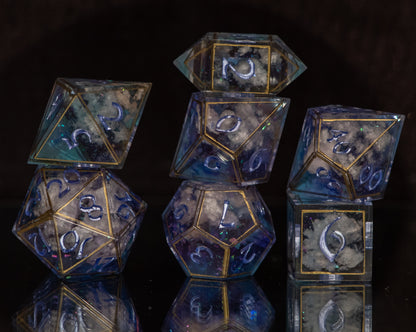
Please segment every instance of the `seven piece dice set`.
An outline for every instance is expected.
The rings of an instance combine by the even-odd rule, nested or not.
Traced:
[[[192,93],[170,174],[174,177],[185,179],[164,212],[162,218],[168,244],[187,276],[207,279],[224,280],[253,275],[276,240],[271,214],[255,186],[269,179],[289,106],[290,100],[276,95],[307,68],[278,36],[270,35],[208,33],[173,62],[179,69],[201,92]],[[118,274],[122,271],[147,207],[146,203],[129,189],[121,180],[104,168],[121,168],[124,163],[151,87],[150,83],[122,82],[59,78],[55,83],[28,162],[38,166],[13,229],[14,234],[46,265],[60,278],[82,277]],[[372,268],[372,200],[381,199],[385,191],[404,120],[404,115],[334,105],[308,109],[288,182],[288,259],[290,276],[296,280],[349,281],[370,281]]]

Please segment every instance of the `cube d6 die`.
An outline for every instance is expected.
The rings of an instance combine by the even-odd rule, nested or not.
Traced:
[[[372,276],[372,231],[373,227],[372,216],[372,203],[367,201],[359,202],[324,200],[311,195],[302,195],[288,191],[288,213],[287,217],[288,227],[288,252],[289,272],[292,278],[303,280],[359,280],[370,281]]]

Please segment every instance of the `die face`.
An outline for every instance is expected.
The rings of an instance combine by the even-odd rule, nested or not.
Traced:
[[[288,247],[289,267],[292,275],[295,279],[310,280],[371,280],[372,260],[372,205],[368,202],[361,203],[357,202],[339,202],[318,200],[316,196],[299,195],[288,192]]]
[[[305,120],[292,169],[288,186],[293,190],[318,194],[345,199],[354,199],[358,198],[379,199],[383,197],[387,183],[404,120],[404,116],[395,114],[340,106],[328,106],[308,110]]]
[[[17,329],[27,331],[52,331],[59,330],[74,331],[87,329],[101,331],[113,331],[122,326],[124,331],[137,331],[139,324],[136,312],[122,280],[111,278],[105,280],[65,284],[59,282],[53,278],[49,278],[34,292],[30,302],[15,314],[14,322]]]
[[[222,331],[226,330],[239,331],[268,331],[273,320],[274,314],[274,310],[262,291],[258,286],[253,279],[247,279],[229,282],[225,282],[202,280],[198,280],[190,278],[185,283],[177,296],[173,305],[165,319],[164,325],[162,330],[187,331]]]
[[[288,282],[288,313],[289,311],[288,323],[290,331],[338,330],[361,331],[371,331],[372,322],[371,285],[365,284],[322,284],[318,285],[314,284],[297,284],[293,282]]]
[[[232,185],[184,181],[162,216],[168,244],[188,276],[218,279],[234,278],[252,275],[256,270],[275,241],[275,235],[270,213],[255,187],[243,188]]]
[[[122,168],[141,116],[151,85],[147,83],[96,81],[91,80],[57,79],[51,97],[49,101],[33,148],[28,162],[38,164],[63,164],[81,166],[103,166],[115,168]]]
[[[272,35],[238,34],[226,33],[208,33],[173,62],[183,74],[200,90],[252,93],[262,94],[277,93],[281,91],[306,69],[304,65],[279,37]]]
[[[96,274],[116,274],[122,270],[146,209],[146,203],[128,189],[122,182],[107,171],[101,170],[62,168],[40,168],[36,173],[22,209],[12,231],[40,259],[60,277],[71,276],[86,276]],[[47,205],[47,209],[38,209],[35,203],[41,206],[39,197],[52,204]],[[44,211],[39,217],[32,211]],[[36,192],[43,192],[40,197]]]
[[[237,183],[244,185],[266,182],[270,175],[289,105],[289,99],[272,97],[256,97],[255,101],[247,95],[237,94],[223,94],[208,92],[194,93],[190,102],[181,136],[171,170],[171,176],[206,181]]]

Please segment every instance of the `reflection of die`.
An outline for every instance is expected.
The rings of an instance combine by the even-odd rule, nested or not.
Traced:
[[[309,109],[306,115],[296,154],[289,179],[289,188],[294,191],[305,192],[346,199],[366,198],[373,199],[381,199],[384,194],[404,120],[404,116],[396,114],[339,106],[327,106]]]
[[[171,176],[175,176],[188,179],[235,183],[246,185],[266,182],[270,175],[288,109],[289,105],[289,99],[269,96],[259,96],[254,99],[247,95],[203,92],[193,94],[187,112],[181,136],[171,170]]]
[[[372,215],[372,206],[371,202],[324,201],[314,196],[303,194],[299,194],[288,191],[288,250],[289,272],[295,279],[310,280],[371,280],[372,273],[372,232],[373,228]]]
[[[349,331],[372,332],[372,317],[371,288],[371,284],[361,284],[349,283],[335,284],[297,283],[293,281],[288,281],[287,301],[288,325],[287,330],[292,332],[309,331]]]
[[[264,332],[269,330],[274,318],[274,310],[262,291],[252,278],[239,280],[227,281],[220,281],[204,280],[189,278],[184,284],[166,318],[162,331],[173,331],[177,332],[194,331],[253,331]]]
[[[252,275],[255,271],[275,241],[275,235],[270,213],[255,187],[240,188],[235,186],[216,184],[205,184],[194,182],[184,181],[162,215],[168,244],[188,276],[223,279]]]
[[[123,268],[146,208],[146,203],[134,194],[118,179],[106,170],[79,169],[69,168],[38,168],[33,179],[20,212],[13,229],[16,236],[44,263],[60,277],[90,274],[108,274],[119,273]]]
[[[57,78],[29,158],[29,163],[40,164],[59,164],[88,167],[93,166],[102,166],[114,168],[122,168],[141,116],[151,85],[150,83],[102,81],[93,80]]]
[[[15,314],[14,323],[18,331],[138,331],[139,321],[132,301],[121,278],[103,278],[96,280],[66,283],[60,282],[51,276],[33,294],[30,302]]]
[[[182,73],[200,90],[222,91],[229,92],[243,92],[263,94],[277,94],[282,90],[304,71],[306,67],[278,36],[271,35],[224,33],[208,33],[174,61],[175,64]]]

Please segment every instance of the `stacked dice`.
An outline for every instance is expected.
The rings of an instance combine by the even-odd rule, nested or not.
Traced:
[[[118,274],[124,267],[131,247],[146,209],[146,203],[132,192],[123,182],[103,167],[114,168],[121,168],[126,158],[151,87],[151,83],[122,82],[59,78],[56,81],[29,158],[29,163],[39,165],[36,171],[13,229],[14,234],[46,265],[60,278],[79,276]]]
[[[291,172],[288,187],[288,253],[290,274],[296,279],[305,280],[331,280],[370,281],[372,277],[373,224],[372,211],[372,200],[383,198],[404,120],[403,115],[357,108],[335,105],[308,109],[306,115]]]
[[[305,66],[277,36],[221,33],[208,33],[175,61],[176,66],[201,92],[192,94],[170,175],[185,179],[162,215],[168,244],[187,275],[194,277],[217,279],[228,279],[252,275],[255,271],[275,241],[275,233],[270,213],[254,184],[268,182],[289,105],[289,99],[275,96],[280,91],[305,70]]]

